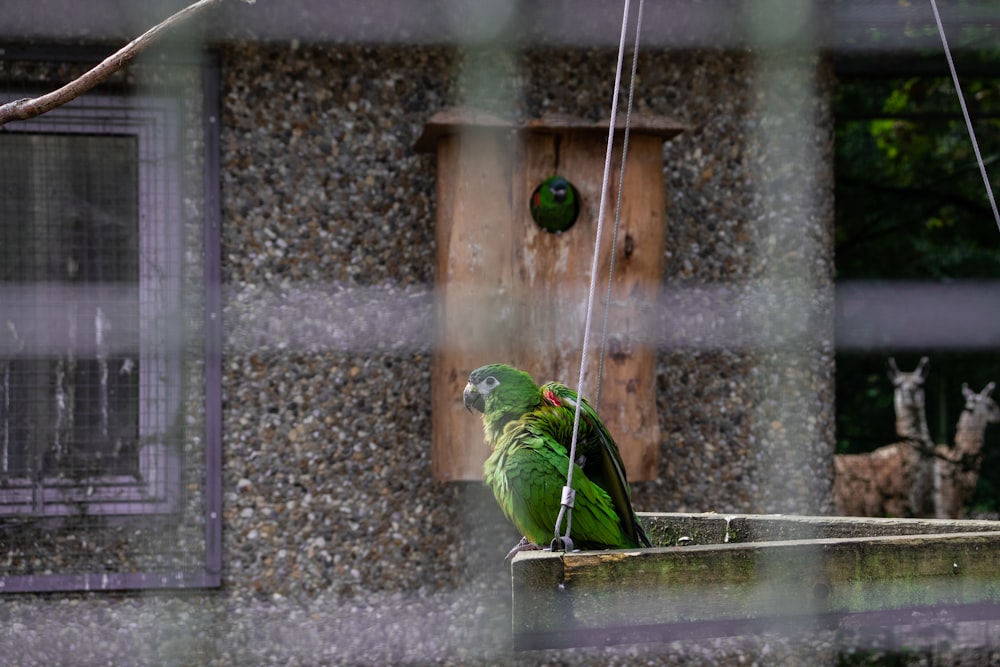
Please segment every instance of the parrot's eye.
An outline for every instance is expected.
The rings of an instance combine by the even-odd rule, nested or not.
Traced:
[[[495,377],[491,376],[485,379],[484,382],[485,385],[490,388],[495,387],[498,383]]]

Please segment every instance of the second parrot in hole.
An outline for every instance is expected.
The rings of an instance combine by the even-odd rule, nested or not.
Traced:
[[[567,230],[573,225],[579,215],[580,203],[580,196],[575,187],[564,178],[560,176],[553,176],[542,182],[533,192],[530,202],[530,213],[537,224],[547,231],[554,233]]]

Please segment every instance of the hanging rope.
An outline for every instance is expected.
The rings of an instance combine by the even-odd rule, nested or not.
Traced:
[[[594,251],[585,321],[578,386],[578,394],[582,394],[589,357],[589,345],[605,212],[623,62],[631,0],[625,0],[614,87]],[[638,12],[624,134],[612,246],[612,253],[601,336],[600,357],[595,405],[599,405],[607,335],[607,327],[618,234],[620,223],[622,197],[633,101],[643,4],[640,0]],[[561,506],[554,530],[553,550],[571,550],[572,511],[576,494],[572,487],[573,469],[575,464],[582,402],[576,401],[566,485],[562,489]],[[936,0],[930,1],[962,112],[998,229],[1000,231],[1000,216],[964,97],[937,6]],[[566,519],[566,532],[560,536],[561,525]]]
[[[615,215],[615,220],[610,257],[609,272],[605,301],[605,307],[603,317],[598,371],[594,402],[594,407],[599,411],[606,351],[608,331],[608,325],[614,274],[616,266],[617,248],[621,219],[622,201],[625,172],[629,147],[630,127],[634,96],[636,72],[642,21],[644,0],[640,0],[637,13],[637,19],[628,94],[622,150]]]
[[[931,5],[952,78],[966,125],[973,147],[975,155],[999,232],[1000,230],[1000,216],[975,133],[951,53],[938,9],[936,0],[930,0]]]
[[[624,7],[613,94],[600,202],[584,329],[578,386],[578,396],[582,394],[589,357],[588,350],[594,305],[597,288],[597,276],[599,265],[601,243],[611,165],[615,129],[627,32],[631,0],[624,0]],[[576,493],[572,488],[573,469],[575,465],[582,401],[577,401],[575,406],[574,421],[570,450],[566,484],[562,490],[561,505],[554,529],[554,537],[551,547],[553,551],[564,550],[568,551],[573,549],[572,541],[570,537],[572,524],[572,510]],[[562,524],[565,517],[566,523],[566,532],[560,536]]]

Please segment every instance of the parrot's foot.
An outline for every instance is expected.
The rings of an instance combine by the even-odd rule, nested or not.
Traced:
[[[542,549],[542,547],[529,541],[526,537],[522,537],[518,544],[513,547],[504,558],[504,561],[509,569],[512,561],[512,560],[516,554],[522,551],[538,550]]]

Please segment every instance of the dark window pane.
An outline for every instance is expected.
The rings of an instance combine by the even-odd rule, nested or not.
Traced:
[[[0,473],[3,477],[74,478],[113,474],[138,474],[138,361],[136,357],[139,310],[138,297],[138,158],[136,138],[131,136],[19,134],[0,134],[0,179],[5,193],[0,209],[0,283],[18,284],[38,294],[5,309],[2,334],[17,348],[20,341],[53,340],[43,356],[15,354],[0,358],[0,430]]]

